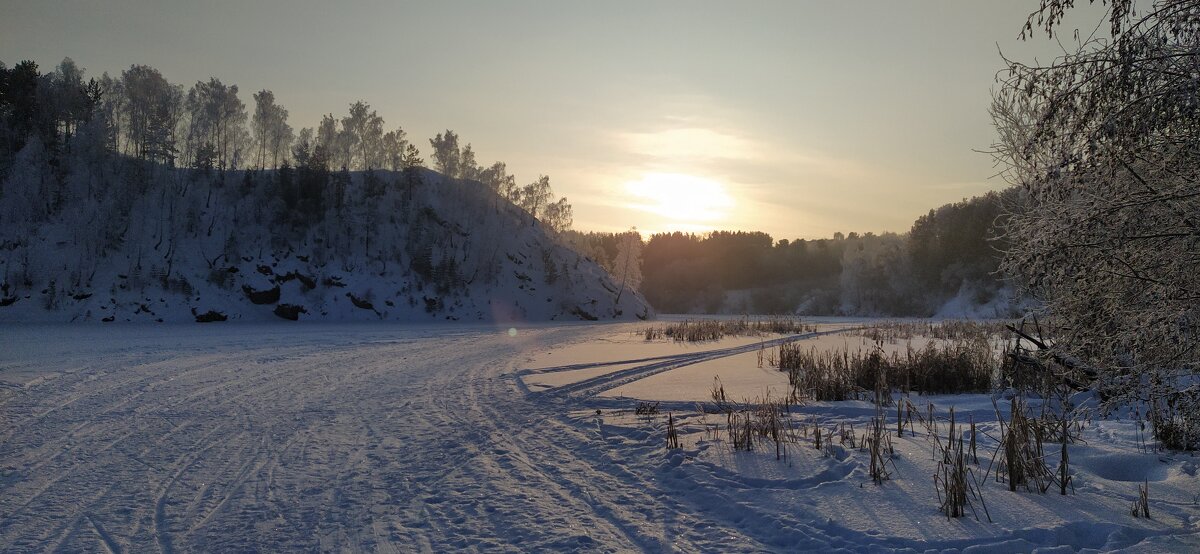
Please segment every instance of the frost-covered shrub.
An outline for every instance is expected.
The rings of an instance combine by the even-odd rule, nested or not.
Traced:
[[[1186,395],[1193,406],[1200,400],[1200,391],[1190,385],[1200,369],[1200,205],[1200,149],[1200,103],[1196,102],[1196,67],[1200,60],[1200,28],[1194,23],[1200,2],[1155,1],[1148,9],[1133,10],[1133,0],[1113,0],[1109,11],[1111,36],[1090,39],[1048,65],[1032,66],[1010,61],[994,99],[992,114],[999,136],[994,150],[1007,178],[1021,189],[1004,229],[1009,246],[1002,267],[1060,323],[1052,349],[1056,356],[1096,370],[1098,386],[1109,405],[1131,401],[1155,403],[1176,395]],[[1052,33],[1072,3],[1068,0],[1047,0],[1032,17]]]

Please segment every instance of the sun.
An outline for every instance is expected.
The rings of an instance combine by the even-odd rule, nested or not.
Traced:
[[[633,199],[629,207],[658,215],[677,226],[696,226],[715,223],[726,219],[734,204],[724,185],[715,180],[679,173],[645,173],[639,179],[625,183],[625,191]]]

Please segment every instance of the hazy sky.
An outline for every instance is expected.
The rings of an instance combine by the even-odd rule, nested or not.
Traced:
[[[170,81],[188,86],[211,75],[238,86],[248,106],[253,92],[268,87],[290,111],[293,127],[315,126],[323,112],[343,116],[349,103],[362,98],[384,117],[389,129],[402,125],[428,158],[430,136],[449,127],[474,147],[481,165],[502,159],[522,184],[548,173],[557,194],[567,196],[574,207],[577,230],[618,230],[634,226],[644,231],[732,229],[767,231],[777,238],[815,238],[841,231],[906,231],[916,217],[941,204],[1002,187],[984,150],[993,140],[987,109],[995,74],[1002,66],[997,47],[1022,60],[1055,52],[1043,36],[1030,44],[1017,41],[1018,31],[1037,1],[721,2],[331,2],[326,0],[250,1],[0,1],[0,59],[9,65],[31,58],[47,71],[68,55],[92,75],[115,74],[135,63],[157,67]]]

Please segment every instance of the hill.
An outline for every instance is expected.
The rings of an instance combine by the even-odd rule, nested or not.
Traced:
[[[0,321],[99,321],[144,322],[297,320],[484,321],[607,320],[651,317],[651,309],[638,292],[620,289],[601,267],[567,247],[534,217],[478,182],[448,178],[429,170],[334,172],[303,167],[266,171],[212,171],[174,168],[101,152],[71,155],[55,165],[36,138],[21,148],[0,187]]]

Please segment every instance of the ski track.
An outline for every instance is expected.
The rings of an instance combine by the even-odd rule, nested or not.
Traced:
[[[254,339],[237,332],[193,340],[138,341],[142,348],[129,349],[119,338],[56,346],[44,359],[1,360],[9,367],[38,367],[58,373],[0,391],[0,551],[81,550],[123,552],[314,550],[403,552],[417,550],[655,550],[712,548],[737,534],[694,512],[657,486],[655,468],[646,448],[618,437],[610,442],[567,418],[571,400],[540,398],[524,393],[512,377],[528,349],[559,343],[580,334],[577,327],[534,329],[515,340],[491,328],[410,333],[400,327],[374,327],[313,342],[303,330]]]
[[[571,369],[581,369],[631,363],[654,362],[623,370],[618,370],[574,383],[557,387],[533,394],[541,396],[571,397],[580,400],[585,400],[605,391],[664,372],[703,362],[755,351],[765,348],[773,348],[782,344],[821,336],[849,331],[854,329],[838,329],[783,337],[745,345],[667,356],[590,364],[581,364],[536,370],[526,370],[518,373],[522,375],[535,372],[556,372]]]
[[[573,411],[612,405],[617,400],[591,398],[597,393],[662,371],[758,349],[760,344],[636,360],[641,365],[543,393],[527,391],[518,378],[531,353],[605,331],[604,327],[561,326],[523,330],[517,339],[489,327],[425,329],[372,325],[339,332],[301,327],[269,332],[233,325],[217,331],[187,326],[129,348],[121,338],[137,330],[115,329],[112,340],[61,341],[34,359],[9,359],[0,352],[0,367],[44,367],[59,374],[0,390],[0,551],[214,552],[243,551],[743,551],[887,549],[887,542],[799,514],[775,513],[745,505],[735,496],[742,487],[819,487],[820,476],[784,484],[751,482],[709,466],[688,472],[647,430],[616,428],[569,415]],[[816,335],[779,338],[767,345]]]

